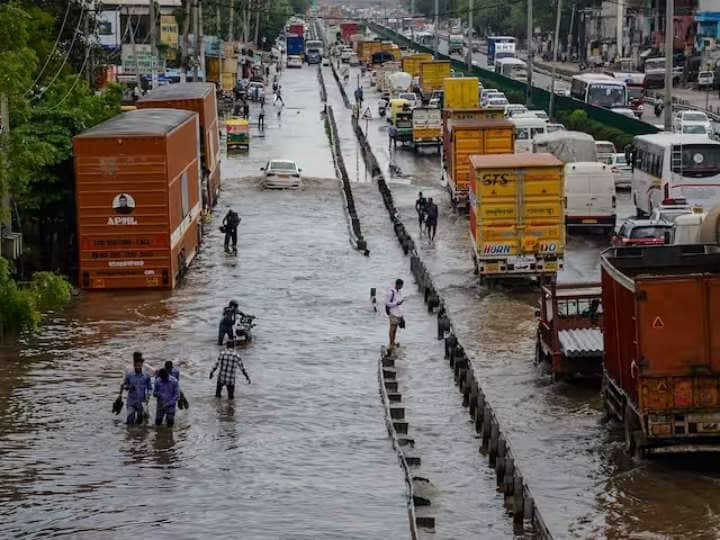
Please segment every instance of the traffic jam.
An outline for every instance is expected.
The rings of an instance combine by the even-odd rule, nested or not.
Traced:
[[[431,27],[412,20],[408,29],[399,18],[383,24],[349,20],[327,22],[324,34],[329,58],[350,92],[358,86],[364,89],[364,100],[355,106],[354,115],[368,109],[385,120],[390,164],[438,154],[450,211],[463,221],[478,283],[493,290],[512,291],[519,289],[539,291],[535,361],[549,371],[554,380],[599,385],[605,414],[623,431],[626,453],[637,458],[665,454],[720,451],[720,147],[704,112],[682,110],[674,116],[672,133],[642,122],[644,75],[604,72],[576,74],[565,88],[556,86],[555,101],[621,119],[626,118],[647,132],[633,136],[624,147],[563,124],[559,116],[551,118],[543,104],[527,106],[524,96],[489,86],[501,82],[508,88],[527,79],[527,63],[515,56],[515,37],[497,36],[471,40],[459,30],[448,29],[440,40]],[[589,242],[598,249],[599,280],[568,280],[564,270],[575,254],[565,248],[572,242]],[[463,61],[477,51],[486,51],[486,63],[473,60],[471,70]],[[434,40],[446,42],[448,55],[433,54]]]

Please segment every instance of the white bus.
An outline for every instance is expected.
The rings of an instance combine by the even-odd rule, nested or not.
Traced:
[[[515,80],[526,82],[527,80],[527,64],[523,61],[517,58],[509,57],[504,58],[497,58],[495,62],[495,72]]]
[[[572,97],[578,100],[592,105],[609,109],[627,107],[627,91],[625,82],[616,79],[608,75],[599,73],[589,73],[572,76],[570,93]]]
[[[705,135],[696,135],[665,133],[635,136],[631,163],[632,171],[632,196],[639,215],[648,215],[666,199],[685,199],[688,204],[708,210],[720,203],[720,143],[711,140]]]

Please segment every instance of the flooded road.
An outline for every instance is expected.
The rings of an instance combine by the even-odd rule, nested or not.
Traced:
[[[37,337],[15,350],[3,349],[0,366],[0,538],[66,538],[194,538],[223,537],[261,539],[407,538],[408,532],[405,487],[396,456],[388,440],[377,386],[377,354],[386,337],[385,321],[369,308],[368,288],[384,286],[397,270],[351,249],[341,201],[322,124],[315,71],[303,69],[283,74],[286,106],[279,121],[269,105],[265,138],[253,131],[250,153],[233,156],[223,163],[224,187],[202,254],[193,264],[186,283],[175,292],[83,293],[64,314],[48,323]],[[190,411],[178,411],[175,429],[129,428],[111,412],[123,368],[138,349],[153,366],[171,358],[181,369],[181,386],[190,401]],[[234,403],[214,398],[214,382],[207,379],[218,352],[215,342],[221,307],[235,297],[243,310],[258,316],[255,342],[241,353],[253,385],[238,381]],[[252,177],[270,156],[297,159],[309,179],[303,191],[265,192]],[[243,218],[239,231],[239,255],[235,267],[224,258],[218,225],[229,205]]]
[[[369,122],[369,138],[394,195],[395,202],[448,307],[460,339],[472,361],[476,375],[502,425],[543,516],[556,538],[683,538],[703,539],[720,537],[720,463],[712,456],[656,459],[633,463],[624,455],[621,426],[603,423],[599,386],[587,383],[556,383],[533,364],[536,324],[534,313],[539,298],[533,289],[489,289],[479,286],[471,261],[467,217],[454,214],[441,181],[439,157],[431,153],[417,157],[410,151],[389,152],[385,119],[376,119]],[[568,236],[565,270],[558,276],[561,283],[599,279],[599,257],[608,240],[597,235]],[[413,204],[420,189],[440,205],[438,235],[433,245],[419,235]],[[619,193],[618,221],[634,212],[627,193]],[[377,92],[365,85],[365,104],[376,114]],[[390,161],[401,168],[402,175],[393,179],[387,170]]]

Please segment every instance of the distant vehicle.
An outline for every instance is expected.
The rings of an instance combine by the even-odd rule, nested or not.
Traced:
[[[263,187],[270,189],[299,189],[302,185],[301,170],[294,161],[288,160],[271,160],[260,170],[265,172]]]
[[[451,55],[455,53],[462,54],[464,45],[464,39],[462,34],[450,34],[448,42],[448,54]]]
[[[322,66],[330,66],[330,59],[327,57],[323,57],[322,60]]]
[[[408,100],[411,110],[420,105],[420,100],[416,93],[410,92],[403,92],[398,94],[397,98]]]
[[[350,58],[353,54],[352,50],[345,49],[340,53],[340,58],[342,63],[349,63],[350,59]]]
[[[307,40],[305,44],[306,52],[306,60],[308,64],[316,64],[321,63],[323,55],[323,46],[322,41],[318,40]]]
[[[638,117],[637,116],[636,112],[629,108],[618,107],[610,109],[612,112],[631,118],[635,119]]]
[[[720,204],[720,143],[712,140],[705,135],[684,135],[673,133],[657,133],[659,134],[635,136],[633,144],[634,149],[632,162],[633,176],[632,187],[633,201],[639,215],[647,216],[666,199],[675,198],[684,198],[693,206],[701,207],[706,210]]]
[[[705,89],[712,88],[714,84],[714,71],[699,71],[698,76],[697,83],[698,89]]]
[[[297,56],[292,55],[287,57],[286,66],[288,68],[302,68],[303,64],[302,58],[299,56]]]
[[[546,111],[542,110],[530,110],[526,112],[535,116],[537,116],[536,117],[544,120],[549,121],[549,117]]]
[[[246,91],[246,95],[249,97],[250,101],[260,101],[264,95],[264,84],[260,82],[250,82],[247,86]]]
[[[673,120],[673,131],[678,133],[697,134],[701,134],[705,133],[709,135],[712,134],[712,125],[709,119],[705,113],[701,111],[689,110],[684,110],[677,113]]]
[[[503,58],[496,59],[494,67],[495,72],[511,79],[524,82],[527,80],[527,64],[523,61],[517,58],[511,57]]]
[[[654,58],[647,58],[644,63],[644,72],[645,74],[643,84],[645,89],[664,88],[665,82],[665,71],[666,57],[656,57]],[[672,77],[674,85],[678,82],[682,73],[682,68],[673,67],[673,73]]]
[[[617,153],[615,146],[612,142],[608,141],[595,141],[596,150],[597,154],[597,161],[608,164],[612,161],[612,156]]]
[[[505,117],[511,117],[516,115],[520,115],[525,113],[529,110],[524,105],[516,104],[509,104],[504,108],[504,113]]]
[[[508,118],[515,127],[515,134],[514,153],[533,152],[532,142],[535,137],[546,133],[546,128],[547,122],[544,120],[532,115],[521,115]]]
[[[483,106],[484,108],[499,109],[504,109],[510,102],[504,97],[499,97],[493,96],[488,98]]]
[[[653,209],[653,211],[649,219],[657,221],[665,221],[673,224],[679,216],[696,213],[701,213],[701,209],[695,208],[690,205],[688,205],[686,199],[667,199],[663,201],[661,205]]]
[[[566,129],[564,125],[559,123],[547,123],[546,128],[546,132],[549,133],[553,133],[559,131],[565,131]]]
[[[621,153],[616,153],[611,156],[609,163],[614,179],[616,189],[621,188],[630,189],[632,182],[632,172],[630,166],[627,162],[625,154]]]
[[[516,46],[517,38],[510,36],[489,36],[487,39],[487,66],[494,70],[495,63],[497,59],[515,57]]]
[[[570,97],[571,95],[570,88],[565,81],[556,80],[553,86],[555,95],[566,97]],[[548,85],[548,92],[550,88]]]
[[[612,238],[611,244],[618,247],[623,246],[637,246],[662,245],[670,243],[673,231],[673,225],[667,221],[663,221],[646,219],[630,218],[624,222],[617,233]]]
[[[627,106],[627,93],[626,84],[608,75],[597,73],[589,73],[577,75],[572,77],[571,82],[570,94],[573,98],[588,104],[609,109]]]
[[[360,61],[357,54],[354,53],[350,55],[350,56],[347,63],[351,66],[356,66],[360,65]]]
[[[480,91],[480,97],[481,101],[482,101],[488,98],[492,95],[499,95],[503,97],[505,97],[504,93],[503,93],[496,89],[492,88],[482,88]]]

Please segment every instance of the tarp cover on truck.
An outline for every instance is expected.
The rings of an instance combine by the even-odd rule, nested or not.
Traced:
[[[556,132],[538,135],[533,138],[533,153],[551,153],[565,163],[584,162],[597,162],[597,153],[594,138],[590,135],[581,132],[560,130]]]

